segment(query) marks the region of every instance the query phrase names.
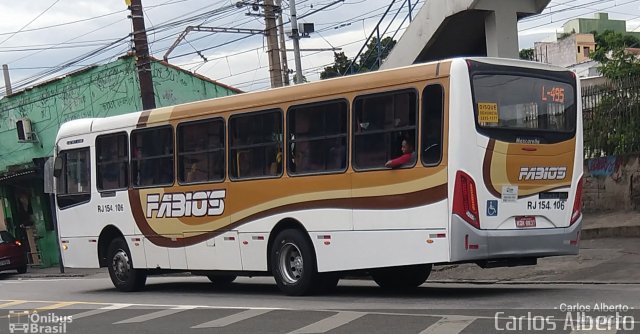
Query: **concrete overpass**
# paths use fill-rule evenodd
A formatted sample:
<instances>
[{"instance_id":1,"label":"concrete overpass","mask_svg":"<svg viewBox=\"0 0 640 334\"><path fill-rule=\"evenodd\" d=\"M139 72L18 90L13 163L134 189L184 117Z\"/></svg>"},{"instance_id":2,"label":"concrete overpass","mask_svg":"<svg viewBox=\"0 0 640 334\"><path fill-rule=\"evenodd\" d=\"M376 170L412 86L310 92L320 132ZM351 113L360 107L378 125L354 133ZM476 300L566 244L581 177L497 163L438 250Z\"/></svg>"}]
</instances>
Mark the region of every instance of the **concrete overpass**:
<instances>
[{"instance_id":1,"label":"concrete overpass","mask_svg":"<svg viewBox=\"0 0 640 334\"><path fill-rule=\"evenodd\" d=\"M424 4L383 64L380 69L385 69L458 56L486 56L512 58L518 58L518 44L517 21L523 18L541 13L551 0L426 0Z\"/></svg>"}]
</instances>

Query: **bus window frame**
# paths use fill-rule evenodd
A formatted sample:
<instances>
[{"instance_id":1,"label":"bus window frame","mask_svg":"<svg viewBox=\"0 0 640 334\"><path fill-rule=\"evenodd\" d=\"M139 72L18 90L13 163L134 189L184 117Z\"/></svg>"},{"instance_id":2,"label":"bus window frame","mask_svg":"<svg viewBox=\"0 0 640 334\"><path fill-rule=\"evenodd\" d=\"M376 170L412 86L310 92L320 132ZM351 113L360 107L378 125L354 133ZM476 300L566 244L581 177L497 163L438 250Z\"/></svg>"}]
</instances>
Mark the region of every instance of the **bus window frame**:
<instances>
[{"instance_id":1,"label":"bus window frame","mask_svg":"<svg viewBox=\"0 0 640 334\"><path fill-rule=\"evenodd\" d=\"M225 118L221 116L216 116L197 120L184 121L177 124L175 131L175 154L176 158L175 163L175 168L176 172L174 176L177 184L182 186L184 185L215 184L224 183L227 178L227 125ZM178 134L181 127L201 123L215 122L216 121L222 121L223 141L222 145L223 157L223 165L222 178L218 180L211 180L191 182L181 182L179 176L180 156L186 154L202 153L207 154L221 150L219 149L183 153L179 151L179 138Z\"/></svg>"},{"instance_id":2,"label":"bus window frame","mask_svg":"<svg viewBox=\"0 0 640 334\"><path fill-rule=\"evenodd\" d=\"M358 95L354 97L351 103L351 120L352 124L351 129L351 153L350 157L351 163L351 168L356 172L364 172L388 170L399 170L415 168L420 158L417 149L418 145L420 144L418 140L420 123L420 90L414 87L402 88L394 90L388 90L380 92ZM398 94L403 92L413 92L415 97L415 120L416 124L413 126L414 132L414 152L416 155L413 163L414 164L396 168L385 167L384 164L380 167L364 168L358 168L355 163L356 147L356 142L355 137L360 134L354 130L357 125L356 115L357 111L355 106L358 100L364 98ZM397 131L402 131L412 128L407 126L401 128L390 130L372 130L366 134L387 133Z\"/></svg>"},{"instance_id":3,"label":"bus window frame","mask_svg":"<svg viewBox=\"0 0 640 334\"><path fill-rule=\"evenodd\" d=\"M286 157L286 171L288 176L295 177L321 175L331 175L344 174L349 170L350 162L350 156L349 151L351 143L350 136L350 116L351 106L347 98L335 98L337 99L326 100L315 102L292 105L287 109L285 122L287 126L285 140L286 144L284 146L286 150L285 159ZM292 173L289 167L289 163L292 157L291 157L289 146L297 141L291 141L291 135L289 123L289 116L293 109L297 108L314 107L334 103L344 103L346 110L345 127L346 131L344 134L336 135L327 135L320 137L314 138L311 140L323 140L335 138L346 138L345 151L345 168L321 172L314 172Z\"/></svg>"},{"instance_id":4,"label":"bus window frame","mask_svg":"<svg viewBox=\"0 0 640 334\"><path fill-rule=\"evenodd\" d=\"M119 132L109 133L103 134L96 136L94 141L94 145L96 149L96 188L99 193L113 193L119 191L128 190L131 185L130 173L131 165L131 147L129 138L129 134L125 131L121 131ZM127 178L127 186L122 188L104 189L100 189L98 186L99 182L98 181L99 174L98 173L98 168L99 164L98 159L99 155L98 148L98 139L104 137L122 135L120 134L125 134L126 142L127 156L126 165L127 169L125 177Z\"/></svg>"},{"instance_id":5,"label":"bus window frame","mask_svg":"<svg viewBox=\"0 0 640 334\"><path fill-rule=\"evenodd\" d=\"M67 192L66 188L68 188L67 169L68 164L67 157L67 153L71 152L84 151L88 152L87 167L88 173L87 177L88 183L87 187L88 191L78 192L71 194L66 193L62 195L58 193L58 178L56 178L56 204L60 210L64 210L91 202L92 184L91 179L92 175L91 152L90 146L86 146L70 149L61 150L57 155L58 158L64 155L62 173L65 179L65 192ZM62 206L60 203L60 198L65 198L80 198L80 200L71 204Z\"/></svg>"},{"instance_id":6,"label":"bus window frame","mask_svg":"<svg viewBox=\"0 0 640 334\"><path fill-rule=\"evenodd\" d=\"M231 138L232 134L231 127L231 122L233 118L247 117L254 115L264 114L276 112L279 113L282 136L284 137L285 129L284 130L285 122L285 113L281 107L274 107L274 108L252 111L236 113L229 116L227 120L226 133L227 131L227 157L226 159L228 164L227 169L227 177L232 182L241 182L255 180L280 179L284 175L285 163L285 155L284 138L282 138L281 144L283 145L282 150L282 168L279 174L273 175L249 177L233 177L231 173L231 153L233 149L237 149L237 147L244 148L250 148L268 146L266 143L258 144L242 145L234 147L231 146Z\"/></svg>"},{"instance_id":7,"label":"bus window frame","mask_svg":"<svg viewBox=\"0 0 640 334\"><path fill-rule=\"evenodd\" d=\"M129 150L130 158L129 160L130 164L129 168L130 186L133 189L145 189L167 187L171 187L175 185L176 181L176 146L175 148L176 143L175 130L173 126L169 124L169 125L150 126L142 128L137 128L132 130L129 135ZM171 183L163 184L158 184L143 186L136 186L133 181L134 180L133 171L132 165L134 160L133 157L133 145L132 140L134 133L141 132L156 130L163 128L167 128L171 129L171 133L170 137L172 140L172 144L173 152L172 150L173 162L171 165L173 170L173 177ZM140 159L135 159L136 161L140 161Z\"/></svg>"},{"instance_id":8,"label":"bus window frame","mask_svg":"<svg viewBox=\"0 0 640 334\"><path fill-rule=\"evenodd\" d=\"M426 84L422 91L421 97L422 101L420 108L420 120L419 118L420 126L420 150L419 159L424 167L435 167L441 165L443 160L444 152L445 130L446 104L447 91L444 84L439 81L435 81ZM424 155L426 148L422 146L425 142L423 139L425 135L425 130L423 126L424 119L425 113L425 106L424 95L427 88L433 86L440 86L442 94L441 95L442 99L441 104L442 106L441 111L440 134L440 153L438 161L433 163L425 163L424 159Z\"/></svg>"}]
</instances>

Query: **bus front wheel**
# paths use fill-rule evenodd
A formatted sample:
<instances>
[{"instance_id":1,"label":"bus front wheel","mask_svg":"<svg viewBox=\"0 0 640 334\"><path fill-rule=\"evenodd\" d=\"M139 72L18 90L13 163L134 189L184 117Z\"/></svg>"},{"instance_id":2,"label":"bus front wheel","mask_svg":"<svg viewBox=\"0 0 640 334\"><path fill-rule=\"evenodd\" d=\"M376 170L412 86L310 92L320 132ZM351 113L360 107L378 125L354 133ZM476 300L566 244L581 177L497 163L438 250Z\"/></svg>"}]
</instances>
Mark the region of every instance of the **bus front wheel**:
<instances>
[{"instance_id":1,"label":"bus front wheel","mask_svg":"<svg viewBox=\"0 0 640 334\"><path fill-rule=\"evenodd\" d=\"M108 271L113 284L119 290L125 292L129 292L141 290L145 285L147 276L145 270L134 269L132 264L130 251L125 241L121 238L117 238L112 241L108 248Z\"/></svg>"},{"instance_id":2,"label":"bus front wheel","mask_svg":"<svg viewBox=\"0 0 640 334\"><path fill-rule=\"evenodd\" d=\"M318 279L313 248L302 231L294 229L286 229L279 233L276 237L271 248L270 255L271 270L279 289L289 296L296 296L305 295L311 293Z\"/></svg>"},{"instance_id":3,"label":"bus front wheel","mask_svg":"<svg viewBox=\"0 0 640 334\"><path fill-rule=\"evenodd\" d=\"M382 268L373 270L371 274L375 282L383 289L397 291L404 291L416 288L425 282L430 274L432 268L432 264L427 264L423 265L416 265Z\"/></svg>"}]
</instances>

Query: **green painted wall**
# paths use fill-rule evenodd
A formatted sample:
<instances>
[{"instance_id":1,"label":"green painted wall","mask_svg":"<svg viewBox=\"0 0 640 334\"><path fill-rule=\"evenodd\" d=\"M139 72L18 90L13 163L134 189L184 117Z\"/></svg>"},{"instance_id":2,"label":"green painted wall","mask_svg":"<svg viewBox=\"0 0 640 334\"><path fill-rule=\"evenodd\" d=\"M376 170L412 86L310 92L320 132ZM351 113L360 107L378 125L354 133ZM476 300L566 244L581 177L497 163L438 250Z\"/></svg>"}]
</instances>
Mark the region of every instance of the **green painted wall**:
<instances>
[{"instance_id":1,"label":"green painted wall","mask_svg":"<svg viewBox=\"0 0 640 334\"><path fill-rule=\"evenodd\" d=\"M580 18L571 20L566 22L563 27L565 33L590 33L594 31L601 33L607 30L610 30L615 32L624 33L635 37L640 38L640 32L626 32L626 21L622 20L609 20L607 13L597 13L594 18Z\"/></svg>"},{"instance_id":2,"label":"green painted wall","mask_svg":"<svg viewBox=\"0 0 640 334\"><path fill-rule=\"evenodd\" d=\"M141 110L140 88L133 57L125 57L111 63L83 70L68 75L61 79L50 81L0 100L0 174L33 166L31 159L52 156L56 134L60 125L67 121L80 118L113 116ZM239 91L159 62L152 62L152 73L157 107L161 107L235 94ZM18 223L11 221L12 212L15 208L14 190L18 188L29 188L36 229L39 237L38 244L44 267L58 264L56 238L51 228L48 199L43 193L42 179L32 177L27 179L22 178L6 181L0 187L0 194L7 198L9 205L5 210L10 222L9 230L14 232ZM31 119L33 131L38 135L39 143L18 143L15 122L24 117Z\"/></svg>"}]
</instances>

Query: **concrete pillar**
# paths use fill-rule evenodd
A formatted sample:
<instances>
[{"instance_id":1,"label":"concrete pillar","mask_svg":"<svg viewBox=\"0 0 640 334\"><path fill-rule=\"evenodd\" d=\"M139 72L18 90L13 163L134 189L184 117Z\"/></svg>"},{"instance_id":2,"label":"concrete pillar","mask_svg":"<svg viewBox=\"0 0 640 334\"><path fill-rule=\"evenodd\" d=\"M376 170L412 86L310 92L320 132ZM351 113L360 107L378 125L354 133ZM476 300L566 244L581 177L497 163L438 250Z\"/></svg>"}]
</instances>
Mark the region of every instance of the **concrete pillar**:
<instances>
[{"instance_id":1,"label":"concrete pillar","mask_svg":"<svg viewBox=\"0 0 640 334\"><path fill-rule=\"evenodd\" d=\"M497 9L488 13L485 19L485 30L486 38L487 56L491 57L514 58L518 59L519 55L517 28L517 17L516 12L510 9Z\"/></svg>"}]
</instances>

